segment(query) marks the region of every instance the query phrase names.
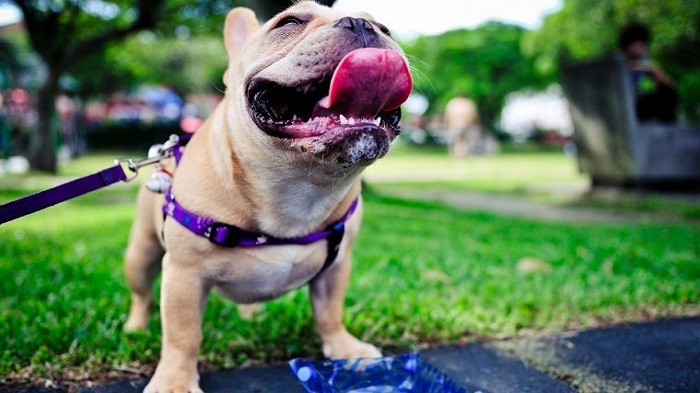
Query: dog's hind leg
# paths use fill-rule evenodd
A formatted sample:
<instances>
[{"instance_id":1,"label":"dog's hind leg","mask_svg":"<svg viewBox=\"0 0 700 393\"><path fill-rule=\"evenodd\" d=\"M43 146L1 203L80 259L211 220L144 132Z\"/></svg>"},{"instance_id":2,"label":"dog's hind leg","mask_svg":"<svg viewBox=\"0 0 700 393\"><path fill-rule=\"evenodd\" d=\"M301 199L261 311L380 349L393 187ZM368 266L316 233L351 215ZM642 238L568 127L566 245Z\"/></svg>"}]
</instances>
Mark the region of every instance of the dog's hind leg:
<instances>
[{"instance_id":1,"label":"dog's hind leg","mask_svg":"<svg viewBox=\"0 0 700 393\"><path fill-rule=\"evenodd\" d=\"M158 206L158 195L141 188L138 199L136 217L131 229L129 243L125 255L125 271L127 282L131 290L131 306L125 327L126 331L143 330L147 328L149 317L153 302L153 282L161 270L161 261L164 251L160 241L157 227L154 218L158 213L152 210Z\"/></svg>"}]
</instances>

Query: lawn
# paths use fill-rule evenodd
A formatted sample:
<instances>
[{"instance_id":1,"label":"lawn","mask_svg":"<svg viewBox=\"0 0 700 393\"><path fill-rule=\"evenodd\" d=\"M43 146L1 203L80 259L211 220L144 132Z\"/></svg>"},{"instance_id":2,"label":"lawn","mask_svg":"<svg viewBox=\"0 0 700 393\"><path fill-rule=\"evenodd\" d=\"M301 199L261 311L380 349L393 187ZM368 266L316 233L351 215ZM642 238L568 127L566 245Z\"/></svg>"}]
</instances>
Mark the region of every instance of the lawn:
<instances>
[{"instance_id":1,"label":"lawn","mask_svg":"<svg viewBox=\"0 0 700 393\"><path fill-rule=\"evenodd\" d=\"M588 184L588 178L578 173L574 157L562 154L561 150L534 150L525 146L509 147L505 153L494 156L476 156L461 160L451 159L446 153L446 148L438 146L418 147L397 144L387 158L379 161L365 172L365 178L382 184L404 186L418 183L432 187L445 187L505 193L520 193L533 192L539 188L553 185L580 188Z\"/></svg>"},{"instance_id":2,"label":"lawn","mask_svg":"<svg viewBox=\"0 0 700 393\"><path fill-rule=\"evenodd\" d=\"M582 181L570 159L557 153L510 153L477 162L455 163L444 159L439 152L394 151L367 177L373 192L366 195L365 219L355 254L354 272L346 303L347 328L391 353L434 344L501 338L649 318L700 313L700 227L695 220L634 224L547 223L476 212L467 213L441 204L392 198L382 191L403 174L405 185L419 187L429 180L429 167L444 186L468 188L458 176L445 180L442 168L465 167L463 177L475 179L471 187L482 191L517 192L537 183L575 184ZM102 190L0 227L0 311L0 337L6 338L0 349L0 376L5 382L36 381L45 378L68 380L102 379L131 372L135 377L151 371L157 360L160 346L160 322L156 311L148 333L128 334L121 331L128 306L128 294L123 275L121 261L133 212L134 185L128 184ZM320 357L319 342L314 332L307 292L301 289L269 303L250 321L240 319L235 306L215 295L209 301L203 326L205 338L199 361L204 369L287 360L294 357ZM51 177L0 177L0 203L55 182ZM71 176L111 165L106 155L81 159L62 168L62 173ZM497 175L511 165L518 165L518 176ZM524 166L542 168L540 173L525 173ZM479 177L471 166L486 168Z\"/></svg>"}]
</instances>

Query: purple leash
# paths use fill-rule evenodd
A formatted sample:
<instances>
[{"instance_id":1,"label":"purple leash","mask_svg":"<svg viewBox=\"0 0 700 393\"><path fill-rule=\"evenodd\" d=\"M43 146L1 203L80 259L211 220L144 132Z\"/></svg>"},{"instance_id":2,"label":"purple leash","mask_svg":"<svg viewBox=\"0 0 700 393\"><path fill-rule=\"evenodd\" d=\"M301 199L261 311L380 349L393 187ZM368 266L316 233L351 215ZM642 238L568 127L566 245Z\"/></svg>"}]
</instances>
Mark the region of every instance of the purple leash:
<instances>
[{"instance_id":1,"label":"purple leash","mask_svg":"<svg viewBox=\"0 0 700 393\"><path fill-rule=\"evenodd\" d=\"M129 181L120 163L114 166L92 174L60 185L56 187L36 193L2 205L0 205L0 224L2 224L68 200L116 183L120 181Z\"/></svg>"},{"instance_id":2,"label":"purple leash","mask_svg":"<svg viewBox=\"0 0 700 393\"><path fill-rule=\"evenodd\" d=\"M163 207L164 216L170 216L193 233L206 238L214 244L224 247L252 247L272 245L306 245L322 240L327 240L327 257L323 266L312 280L333 264L338 254L345 230L345 224L357 208L359 197L355 199L343 217L322 230L304 236L292 238L281 238L258 232L248 231L233 225L218 222L211 218L200 216L187 210L176 201L170 189L165 194L166 202ZM182 156L182 146L189 140L189 136L179 137L173 134L163 146L157 146L157 150L146 159L139 161L128 159L116 160L114 166L84 177L65 183L56 187L27 196L0 206L0 225L68 200L122 181L129 182L138 175L138 169L146 165L155 164L168 157L174 156L178 164ZM128 177L121 166L125 162L132 174Z\"/></svg>"},{"instance_id":3,"label":"purple leash","mask_svg":"<svg viewBox=\"0 0 700 393\"><path fill-rule=\"evenodd\" d=\"M178 156L181 138L173 134L168 141L157 151L157 155L140 161L135 161L131 159L123 159L115 160L114 166L92 174L28 196L0 205L0 225L68 200L122 181L127 182L133 180L137 175L138 169L143 166L156 163L173 154ZM127 177L122 166L125 162L133 174Z\"/></svg>"}]
</instances>

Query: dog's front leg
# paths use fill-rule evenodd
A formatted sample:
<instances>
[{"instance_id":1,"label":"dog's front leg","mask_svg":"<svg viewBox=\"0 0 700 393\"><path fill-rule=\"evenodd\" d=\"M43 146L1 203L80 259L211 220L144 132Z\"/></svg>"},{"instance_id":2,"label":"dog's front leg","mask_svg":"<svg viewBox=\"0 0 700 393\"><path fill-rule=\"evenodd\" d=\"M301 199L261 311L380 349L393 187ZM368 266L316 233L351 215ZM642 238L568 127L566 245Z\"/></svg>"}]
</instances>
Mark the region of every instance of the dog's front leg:
<instances>
[{"instance_id":1,"label":"dog's front leg","mask_svg":"<svg viewBox=\"0 0 700 393\"><path fill-rule=\"evenodd\" d=\"M324 272L311 283L310 288L312 307L317 329L323 344L323 352L325 356L332 359L345 358L364 358L381 357L381 353L375 346L361 341L348 332L342 322L345 295L351 268L351 261L348 251L343 259Z\"/></svg>"},{"instance_id":2,"label":"dog's front leg","mask_svg":"<svg viewBox=\"0 0 700 393\"><path fill-rule=\"evenodd\" d=\"M167 252L163 259L163 270L161 292L162 341L161 358L153 377L145 389L145 393L201 393L198 383L197 358L202 338L201 326L203 310L210 288L194 268L173 262Z\"/></svg>"}]
</instances>

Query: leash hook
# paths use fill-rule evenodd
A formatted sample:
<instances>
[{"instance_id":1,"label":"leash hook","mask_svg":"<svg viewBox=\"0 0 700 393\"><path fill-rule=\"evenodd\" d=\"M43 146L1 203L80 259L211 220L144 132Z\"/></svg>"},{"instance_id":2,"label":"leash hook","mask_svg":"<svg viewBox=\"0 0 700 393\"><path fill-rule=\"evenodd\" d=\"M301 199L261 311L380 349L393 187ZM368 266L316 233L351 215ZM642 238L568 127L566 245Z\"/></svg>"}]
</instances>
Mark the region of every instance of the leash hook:
<instances>
[{"instance_id":1,"label":"leash hook","mask_svg":"<svg viewBox=\"0 0 700 393\"><path fill-rule=\"evenodd\" d=\"M173 150L179 146L179 142L180 140L178 136L173 134L169 138L163 145L154 145L149 151L148 158L137 161L131 158L121 158L114 161L116 165L121 165L126 164L126 167L133 173L125 179L124 182L130 182L138 176L138 170L142 167L158 163L160 161L173 155Z\"/></svg>"}]
</instances>

